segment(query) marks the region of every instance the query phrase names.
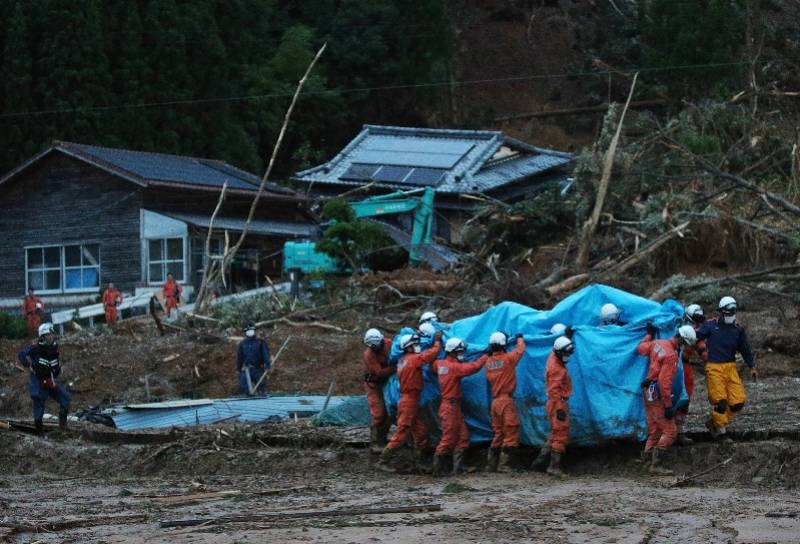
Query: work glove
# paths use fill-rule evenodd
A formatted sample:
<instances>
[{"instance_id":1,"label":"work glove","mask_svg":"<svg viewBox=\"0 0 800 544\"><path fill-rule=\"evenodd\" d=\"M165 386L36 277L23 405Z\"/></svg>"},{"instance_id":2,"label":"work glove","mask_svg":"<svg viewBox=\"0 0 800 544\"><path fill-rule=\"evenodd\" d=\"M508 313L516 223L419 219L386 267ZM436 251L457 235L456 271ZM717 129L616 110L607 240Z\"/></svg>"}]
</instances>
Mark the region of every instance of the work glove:
<instances>
[{"instance_id":1,"label":"work glove","mask_svg":"<svg viewBox=\"0 0 800 544\"><path fill-rule=\"evenodd\" d=\"M515 340L520 340L518 339L523 338L523 334L521 333L517 333L515 336Z\"/></svg>"},{"instance_id":2,"label":"work glove","mask_svg":"<svg viewBox=\"0 0 800 544\"><path fill-rule=\"evenodd\" d=\"M650 338L655 338L658 332L658 330L651 321L646 324L646 333L652 337Z\"/></svg>"},{"instance_id":3,"label":"work glove","mask_svg":"<svg viewBox=\"0 0 800 544\"><path fill-rule=\"evenodd\" d=\"M643 389L645 389L649 388L652 383L654 383L654 380L649 379L645 379L642 383L641 381L640 387Z\"/></svg>"},{"instance_id":4,"label":"work glove","mask_svg":"<svg viewBox=\"0 0 800 544\"><path fill-rule=\"evenodd\" d=\"M560 409L556 411L556 419L559 421L566 421L567 417L567 415L565 411L561 409Z\"/></svg>"},{"instance_id":5,"label":"work glove","mask_svg":"<svg viewBox=\"0 0 800 544\"><path fill-rule=\"evenodd\" d=\"M437 342L441 341L443 334L444 333L440 330L439 330L435 333L434 337L434 341Z\"/></svg>"},{"instance_id":6,"label":"work glove","mask_svg":"<svg viewBox=\"0 0 800 544\"><path fill-rule=\"evenodd\" d=\"M669 420L673 419L675 412L674 407L670 406L669 407L665 407L664 412L664 417L668 420Z\"/></svg>"},{"instance_id":7,"label":"work glove","mask_svg":"<svg viewBox=\"0 0 800 544\"><path fill-rule=\"evenodd\" d=\"M568 339L572 339L572 337L574 333L574 328L571 326L567 326L565 330L564 334Z\"/></svg>"}]
</instances>

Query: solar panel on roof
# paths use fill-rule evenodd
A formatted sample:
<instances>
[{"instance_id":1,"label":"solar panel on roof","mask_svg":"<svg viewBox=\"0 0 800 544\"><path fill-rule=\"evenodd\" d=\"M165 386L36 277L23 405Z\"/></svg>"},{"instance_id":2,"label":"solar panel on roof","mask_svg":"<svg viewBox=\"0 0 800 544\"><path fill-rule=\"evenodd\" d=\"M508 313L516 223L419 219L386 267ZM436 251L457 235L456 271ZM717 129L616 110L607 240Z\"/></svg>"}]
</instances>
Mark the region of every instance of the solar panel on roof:
<instances>
[{"instance_id":1,"label":"solar panel on roof","mask_svg":"<svg viewBox=\"0 0 800 544\"><path fill-rule=\"evenodd\" d=\"M397 166L383 165L374 175L373 179L377 181L393 182L397 183L402 182L408 175L412 171L412 167L402 166Z\"/></svg>"},{"instance_id":2,"label":"solar panel on roof","mask_svg":"<svg viewBox=\"0 0 800 544\"><path fill-rule=\"evenodd\" d=\"M389 136L384 135L380 136L371 136L362 144L361 149L368 150L398 152L410 152L439 153L456 155L461 156L468 152L474 144L470 142L437 138L407 137Z\"/></svg>"},{"instance_id":3,"label":"solar panel on roof","mask_svg":"<svg viewBox=\"0 0 800 544\"><path fill-rule=\"evenodd\" d=\"M427 168L414 168L410 175L406 178L405 182L410 184L430 186L434 186L438 184L444 176L447 171L443 169Z\"/></svg>"},{"instance_id":4,"label":"solar panel on roof","mask_svg":"<svg viewBox=\"0 0 800 544\"><path fill-rule=\"evenodd\" d=\"M380 166L376 164L367 164L353 163L338 179L347 180L353 180L358 181L371 180Z\"/></svg>"}]
</instances>

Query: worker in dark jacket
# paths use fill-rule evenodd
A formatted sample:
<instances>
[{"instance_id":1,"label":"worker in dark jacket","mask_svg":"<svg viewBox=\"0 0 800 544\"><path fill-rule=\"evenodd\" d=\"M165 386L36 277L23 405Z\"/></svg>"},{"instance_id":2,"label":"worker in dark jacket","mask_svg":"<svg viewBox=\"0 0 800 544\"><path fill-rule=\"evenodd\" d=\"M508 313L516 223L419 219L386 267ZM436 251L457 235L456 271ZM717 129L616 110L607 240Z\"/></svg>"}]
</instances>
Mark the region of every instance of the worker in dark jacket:
<instances>
[{"instance_id":1,"label":"worker in dark jacket","mask_svg":"<svg viewBox=\"0 0 800 544\"><path fill-rule=\"evenodd\" d=\"M56 382L61 372L61 364L59 354L59 348L55 335L53 325L49 323L43 323L38 330L39 338L35 343L25 347L18 354L18 362L15 366L22 371L30 373L29 391L33 402L33 412L34 422L37 430L42 431L45 402L48 397L52 398L60 405L59 416L59 425L62 429L66 428L68 411L70 406L70 397L64 386Z\"/></svg>"},{"instance_id":2,"label":"worker in dark jacket","mask_svg":"<svg viewBox=\"0 0 800 544\"><path fill-rule=\"evenodd\" d=\"M248 322L245 326L244 330L246 338L239 344L237 362L237 369L239 373L239 385L241 395L251 396L257 393L262 395L266 393L266 378L261 380L262 376L271 368L271 359L267 342L257 337L255 324ZM262 382L256 387L259 381Z\"/></svg>"},{"instance_id":3,"label":"worker in dark jacket","mask_svg":"<svg viewBox=\"0 0 800 544\"><path fill-rule=\"evenodd\" d=\"M718 307L719 315L717 319L705 322L697 332L697 339L705 341L707 362L705 367L708 398L712 408L711 417L706 424L714 438L722 438L730 440L726 435L726 428L735 415L742 410L746 400L746 393L736 366L736 352L740 353L749 369L752 378L757 380L758 375L755 358L751 348L744 328L736 322L737 303L733 297L727 296L721 299Z\"/></svg>"}]
</instances>

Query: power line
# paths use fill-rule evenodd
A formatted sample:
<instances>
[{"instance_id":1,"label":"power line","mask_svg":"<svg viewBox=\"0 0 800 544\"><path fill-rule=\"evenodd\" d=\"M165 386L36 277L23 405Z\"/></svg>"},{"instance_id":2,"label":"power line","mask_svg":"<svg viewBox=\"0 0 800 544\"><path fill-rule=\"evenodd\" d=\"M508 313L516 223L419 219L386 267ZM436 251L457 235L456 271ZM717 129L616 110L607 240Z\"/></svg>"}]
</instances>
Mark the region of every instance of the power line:
<instances>
[{"instance_id":1,"label":"power line","mask_svg":"<svg viewBox=\"0 0 800 544\"><path fill-rule=\"evenodd\" d=\"M302 96L340 95L357 93L396 90L404 90L456 86L465 86L487 84L512 83L525 81L582 77L593 77L624 74L664 72L708 68L720 68L752 65L751 61L739 61L737 62L696 64L688 65L678 65L659 67L640 67L612 71L606 70L551 74L537 74L499 78L490 78L456 81L441 81L420 83L321 90L303 92ZM291 98L292 92L255 95L248 95L140 103L134 103L100 106L61 108L4 113L0 114L0 118L12 118L84 112L99 112L128 109L140 109L160 107L251 101L280 98ZM789 60L787 59L771 59L770 63L776 60Z\"/></svg>"}]
</instances>

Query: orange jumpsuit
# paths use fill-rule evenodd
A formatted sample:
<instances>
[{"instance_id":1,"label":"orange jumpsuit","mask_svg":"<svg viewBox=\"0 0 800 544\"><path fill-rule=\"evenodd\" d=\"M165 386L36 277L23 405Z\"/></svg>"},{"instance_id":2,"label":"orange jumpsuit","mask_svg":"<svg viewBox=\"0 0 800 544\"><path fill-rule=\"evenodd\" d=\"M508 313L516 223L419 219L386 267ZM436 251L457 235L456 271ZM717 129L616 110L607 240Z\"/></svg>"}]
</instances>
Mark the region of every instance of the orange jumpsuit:
<instances>
[{"instance_id":1,"label":"orange jumpsuit","mask_svg":"<svg viewBox=\"0 0 800 544\"><path fill-rule=\"evenodd\" d=\"M425 447L427 443L427 430L425 424L418 416L420 395L423 387L422 367L434 361L439 352L441 345L438 340L427 350L420 353L404 353L398 362L397 369L401 396L398 407L397 430L387 445L387 450L402 446L410 432L415 447L420 449Z\"/></svg>"},{"instance_id":2,"label":"orange jumpsuit","mask_svg":"<svg viewBox=\"0 0 800 544\"><path fill-rule=\"evenodd\" d=\"M694 346L686 346L683 350L682 363L682 367L684 375L684 383L690 403L693 395L694 381L694 369L691 363L695 360L700 363L705 363L707 356L705 341L698 340ZM676 423L679 427L684 424L688 413L689 407L688 405L676 414ZM691 323L696 332L699 330L702 324Z\"/></svg>"},{"instance_id":3,"label":"orange jumpsuit","mask_svg":"<svg viewBox=\"0 0 800 544\"><path fill-rule=\"evenodd\" d=\"M492 448L507 447L518 447L519 441L520 423L516 411L513 396L516 386L516 367L525 352L525 341L520 337L514 350L510 352L504 352L483 356L486 361L486 376L490 385L493 399L490 410L493 433Z\"/></svg>"},{"instance_id":4,"label":"orange jumpsuit","mask_svg":"<svg viewBox=\"0 0 800 544\"><path fill-rule=\"evenodd\" d=\"M551 433L546 445L553 451L559 453L565 452L569 437L569 413L568 400L572 393L572 383L565 364L561 361L555 353L551 351L546 364L545 376L547 395L546 411L551 425ZM563 411L563 419L558 418L558 411Z\"/></svg>"},{"instance_id":5,"label":"orange jumpsuit","mask_svg":"<svg viewBox=\"0 0 800 544\"><path fill-rule=\"evenodd\" d=\"M117 306L122 303L123 297L117 289L106 289L103 294L102 301L104 307L106 324L113 325L117 323L118 315Z\"/></svg>"},{"instance_id":6,"label":"orange jumpsuit","mask_svg":"<svg viewBox=\"0 0 800 544\"><path fill-rule=\"evenodd\" d=\"M667 419L664 415L664 409L672 407L671 393L672 385L677 369L678 360L677 343L675 338L664 340L652 340L649 334L640 343L637 348L637 354L649 357L649 366L646 379L654 382L658 387L652 386L644 390L644 400L648 429L648 436L644 452L650 451L654 447L665 449L674 442L677 436L677 427L674 419Z\"/></svg>"},{"instance_id":7,"label":"orange jumpsuit","mask_svg":"<svg viewBox=\"0 0 800 544\"><path fill-rule=\"evenodd\" d=\"M388 358L392 344L391 340L385 338L382 352L376 352L370 348L366 348L363 354L363 358L365 370L365 391L371 416L371 427L376 428L384 427L388 430L388 419L383 396L383 386L387 378L396 371L396 367L388 366Z\"/></svg>"},{"instance_id":8,"label":"orange jumpsuit","mask_svg":"<svg viewBox=\"0 0 800 544\"><path fill-rule=\"evenodd\" d=\"M443 455L454 450L463 450L469 448L469 433L463 416L461 404L461 378L477 373L485 363L485 357L473 362L465 363L459 362L457 358L448 355L445 359L436 361L432 366L432 370L438 375L441 397L439 413L442 429L442 435L435 452L436 455Z\"/></svg>"},{"instance_id":9,"label":"orange jumpsuit","mask_svg":"<svg viewBox=\"0 0 800 544\"><path fill-rule=\"evenodd\" d=\"M177 308L180 298L182 292L182 288L178 282L167 280L162 289L166 305L165 311L168 316L171 315L171 310Z\"/></svg>"},{"instance_id":10,"label":"orange jumpsuit","mask_svg":"<svg viewBox=\"0 0 800 544\"><path fill-rule=\"evenodd\" d=\"M41 314L44 310L44 305L41 299L35 296L24 296L23 311L27 324L29 334L33 336L38 336L38 329L41 324ZM41 305L41 308L37 308L37 304Z\"/></svg>"}]
</instances>

